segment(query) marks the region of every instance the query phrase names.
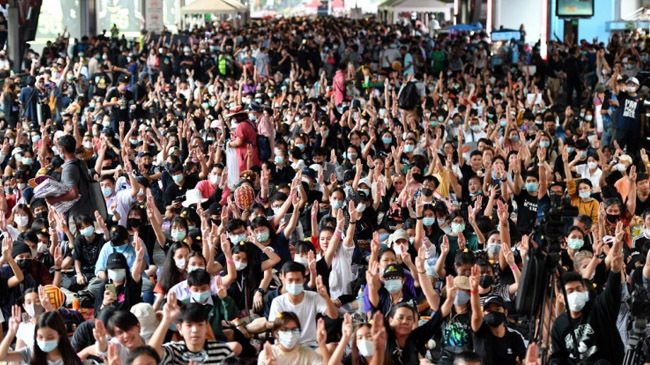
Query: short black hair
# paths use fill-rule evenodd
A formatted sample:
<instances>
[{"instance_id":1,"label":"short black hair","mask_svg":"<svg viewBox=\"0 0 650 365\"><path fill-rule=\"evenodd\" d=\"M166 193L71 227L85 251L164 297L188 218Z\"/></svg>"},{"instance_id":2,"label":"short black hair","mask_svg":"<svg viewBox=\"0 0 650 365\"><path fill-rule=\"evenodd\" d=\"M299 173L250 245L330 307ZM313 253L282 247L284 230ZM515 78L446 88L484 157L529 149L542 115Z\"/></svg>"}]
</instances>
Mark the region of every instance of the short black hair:
<instances>
[{"instance_id":1,"label":"short black hair","mask_svg":"<svg viewBox=\"0 0 650 365\"><path fill-rule=\"evenodd\" d=\"M302 264L292 261L290 261L285 263L282 267L281 271L284 276L288 273L293 272L298 272L302 275L304 276L305 268Z\"/></svg>"},{"instance_id":2,"label":"short black hair","mask_svg":"<svg viewBox=\"0 0 650 365\"><path fill-rule=\"evenodd\" d=\"M562 276L563 281L565 285L571 282L575 282L577 281L581 283L582 285L586 287L583 277L579 273L572 271L570 272L565 272Z\"/></svg>"},{"instance_id":3,"label":"short black hair","mask_svg":"<svg viewBox=\"0 0 650 365\"><path fill-rule=\"evenodd\" d=\"M160 363L161 360L157 352L151 347L147 345L136 348L130 352L127 360L127 365L131 365L138 357L142 355L149 356L154 359L156 363Z\"/></svg>"},{"instance_id":4,"label":"short black hair","mask_svg":"<svg viewBox=\"0 0 650 365\"><path fill-rule=\"evenodd\" d=\"M58 142L59 146L61 146L65 152L70 153L74 153L76 148L76 141L74 137L66 134L58 138Z\"/></svg>"},{"instance_id":5,"label":"short black hair","mask_svg":"<svg viewBox=\"0 0 650 365\"><path fill-rule=\"evenodd\" d=\"M464 365L468 363L478 363L482 365L483 363L482 359L480 355L472 351L464 351L457 355L456 355L454 360L453 365Z\"/></svg>"},{"instance_id":6,"label":"short black hair","mask_svg":"<svg viewBox=\"0 0 650 365\"><path fill-rule=\"evenodd\" d=\"M206 285L210 285L211 281L211 277L206 270L199 269L193 271L188 274L187 279L187 283L188 287L195 286Z\"/></svg>"},{"instance_id":7,"label":"short black hair","mask_svg":"<svg viewBox=\"0 0 650 365\"><path fill-rule=\"evenodd\" d=\"M118 328L124 331L127 331L139 325L139 321L137 317L132 313L128 311L123 310L119 310L109 317L106 327L110 335L114 337L115 328Z\"/></svg>"},{"instance_id":8,"label":"short black hair","mask_svg":"<svg viewBox=\"0 0 650 365\"><path fill-rule=\"evenodd\" d=\"M180 313L177 318L178 323L180 324L184 322L199 323L207 321L208 313L204 306L200 304L196 303L186 303L181 309Z\"/></svg>"}]
</instances>

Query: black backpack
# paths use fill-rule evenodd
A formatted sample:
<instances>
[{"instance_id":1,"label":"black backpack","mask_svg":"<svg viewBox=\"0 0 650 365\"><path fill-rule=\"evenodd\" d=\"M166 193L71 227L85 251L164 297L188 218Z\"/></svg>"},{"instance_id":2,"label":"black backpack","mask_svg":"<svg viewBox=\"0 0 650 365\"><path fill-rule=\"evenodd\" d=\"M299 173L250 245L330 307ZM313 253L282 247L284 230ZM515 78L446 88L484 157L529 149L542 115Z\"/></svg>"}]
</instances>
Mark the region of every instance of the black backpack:
<instances>
[{"instance_id":1,"label":"black backpack","mask_svg":"<svg viewBox=\"0 0 650 365\"><path fill-rule=\"evenodd\" d=\"M265 136L259 133L255 125L251 120L247 120L248 124L254 129L257 135L256 147L258 148L258 156L261 162L268 161L271 156L271 148L270 143L268 137Z\"/></svg>"},{"instance_id":2,"label":"black backpack","mask_svg":"<svg viewBox=\"0 0 650 365\"><path fill-rule=\"evenodd\" d=\"M408 82L402 89L398 97L398 107L405 110L411 110L415 108L418 104L420 99L416 86L415 82Z\"/></svg>"}]
</instances>

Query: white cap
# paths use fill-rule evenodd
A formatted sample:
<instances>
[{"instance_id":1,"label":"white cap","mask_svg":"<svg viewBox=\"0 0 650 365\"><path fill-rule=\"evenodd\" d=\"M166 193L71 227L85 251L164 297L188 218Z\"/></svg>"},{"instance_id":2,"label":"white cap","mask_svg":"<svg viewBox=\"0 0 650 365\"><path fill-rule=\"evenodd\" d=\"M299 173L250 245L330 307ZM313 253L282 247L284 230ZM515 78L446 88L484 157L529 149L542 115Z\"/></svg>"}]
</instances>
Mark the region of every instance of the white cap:
<instances>
[{"instance_id":1,"label":"white cap","mask_svg":"<svg viewBox=\"0 0 650 365\"><path fill-rule=\"evenodd\" d=\"M640 85L640 84L637 78L635 77L631 77L625 82L628 83L633 83L637 85L637 86Z\"/></svg>"},{"instance_id":2,"label":"white cap","mask_svg":"<svg viewBox=\"0 0 650 365\"><path fill-rule=\"evenodd\" d=\"M182 206L187 207L188 207L193 204L202 203L208 200L209 199L203 198L203 197L200 190L196 189L189 189L186 193L186 199L182 204Z\"/></svg>"}]
</instances>

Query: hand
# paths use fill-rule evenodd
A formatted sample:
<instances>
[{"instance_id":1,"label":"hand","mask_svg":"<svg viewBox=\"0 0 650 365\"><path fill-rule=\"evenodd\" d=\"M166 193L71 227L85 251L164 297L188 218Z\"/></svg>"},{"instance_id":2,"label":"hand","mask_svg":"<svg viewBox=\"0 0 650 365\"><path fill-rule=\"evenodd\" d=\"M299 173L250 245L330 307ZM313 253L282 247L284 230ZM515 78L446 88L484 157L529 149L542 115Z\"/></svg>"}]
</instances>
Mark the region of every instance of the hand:
<instances>
[{"instance_id":1,"label":"hand","mask_svg":"<svg viewBox=\"0 0 650 365\"><path fill-rule=\"evenodd\" d=\"M463 251L467 249L466 243L467 243L463 233L459 231L457 239L460 252L461 251Z\"/></svg>"},{"instance_id":2,"label":"hand","mask_svg":"<svg viewBox=\"0 0 650 365\"><path fill-rule=\"evenodd\" d=\"M350 339L352 335L354 330L353 327L352 319L349 313L344 314L344 320L342 326L342 338L346 339Z\"/></svg>"},{"instance_id":3,"label":"hand","mask_svg":"<svg viewBox=\"0 0 650 365\"><path fill-rule=\"evenodd\" d=\"M107 333L106 329L102 321L101 321L97 319L95 321L95 327L93 330L93 335L96 341L99 345L99 348L104 350L102 351L106 351L107 345L107 338L106 340Z\"/></svg>"},{"instance_id":4,"label":"hand","mask_svg":"<svg viewBox=\"0 0 650 365\"><path fill-rule=\"evenodd\" d=\"M256 291L253 298L253 308L254 312L258 313L262 312L263 308L263 293L259 292Z\"/></svg>"},{"instance_id":5,"label":"hand","mask_svg":"<svg viewBox=\"0 0 650 365\"><path fill-rule=\"evenodd\" d=\"M172 292L168 296L168 300L166 304L164 305L163 310L163 316L171 320L175 320L180 312L180 308L178 303L177 301L176 294Z\"/></svg>"},{"instance_id":6,"label":"hand","mask_svg":"<svg viewBox=\"0 0 650 365\"><path fill-rule=\"evenodd\" d=\"M108 350L107 365L122 365L121 359L116 344L112 343L108 345ZM192 361L190 361L190 364L192 364Z\"/></svg>"},{"instance_id":7,"label":"hand","mask_svg":"<svg viewBox=\"0 0 650 365\"><path fill-rule=\"evenodd\" d=\"M511 267L516 266L515 258L513 253L509 247L509 245L502 245L502 251L505 258L507 264Z\"/></svg>"},{"instance_id":8,"label":"hand","mask_svg":"<svg viewBox=\"0 0 650 365\"><path fill-rule=\"evenodd\" d=\"M94 213L96 221L97 221L99 226L104 227L106 226L105 222L103 218L99 212L97 211L94 212Z\"/></svg>"},{"instance_id":9,"label":"hand","mask_svg":"<svg viewBox=\"0 0 650 365\"><path fill-rule=\"evenodd\" d=\"M12 314L11 318L9 320L8 331L11 333L15 334L18 330L19 326L22 321L21 312L20 306L16 305L13 305L11 310Z\"/></svg>"},{"instance_id":10,"label":"hand","mask_svg":"<svg viewBox=\"0 0 650 365\"><path fill-rule=\"evenodd\" d=\"M310 250L308 253L308 267L310 271L310 273L312 272L316 272L316 268L317 262L315 256L314 251Z\"/></svg>"},{"instance_id":11,"label":"hand","mask_svg":"<svg viewBox=\"0 0 650 365\"><path fill-rule=\"evenodd\" d=\"M366 277L367 283L369 290L379 291L380 285L381 285L379 280L378 265L378 261L374 261L370 263L368 268L366 272Z\"/></svg>"},{"instance_id":12,"label":"hand","mask_svg":"<svg viewBox=\"0 0 650 365\"><path fill-rule=\"evenodd\" d=\"M470 290L474 291L478 291L479 284L480 280L480 269L478 265L474 265L472 268L470 277L469 278Z\"/></svg>"},{"instance_id":13,"label":"hand","mask_svg":"<svg viewBox=\"0 0 650 365\"><path fill-rule=\"evenodd\" d=\"M449 240L447 235L443 235L443 240L441 244L441 255L443 256L447 256L450 251L450 247Z\"/></svg>"},{"instance_id":14,"label":"hand","mask_svg":"<svg viewBox=\"0 0 650 365\"><path fill-rule=\"evenodd\" d=\"M416 200L416 216L418 217L422 217L423 213L423 198L421 194ZM468 207L468 210L472 209Z\"/></svg>"},{"instance_id":15,"label":"hand","mask_svg":"<svg viewBox=\"0 0 650 365\"><path fill-rule=\"evenodd\" d=\"M507 224L509 216L508 209L507 205L503 202L501 200L497 200L497 215L499 219L499 222L503 224Z\"/></svg>"},{"instance_id":16,"label":"hand","mask_svg":"<svg viewBox=\"0 0 650 365\"><path fill-rule=\"evenodd\" d=\"M217 291L217 295L222 299L226 298L228 295L227 291L224 285L223 284L222 277L218 274L216 277L215 283Z\"/></svg>"},{"instance_id":17,"label":"hand","mask_svg":"<svg viewBox=\"0 0 650 365\"><path fill-rule=\"evenodd\" d=\"M350 200L349 203L348 210L351 222L356 222L361 218L362 214L357 211L354 203L353 200Z\"/></svg>"},{"instance_id":18,"label":"hand","mask_svg":"<svg viewBox=\"0 0 650 365\"><path fill-rule=\"evenodd\" d=\"M271 346L270 342L266 342L264 346L264 351L265 355L264 356L264 362L268 365L277 365L277 362L272 350L272 346Z\"/></svg>"},{"instance_id":19,"label":"hand","mask_svg":"<svg viewBox=\"0 0 650 365\"><path fill-rule=\"evenodd\" d=\"M454 278L451 274L446 277L446 286L447 296L448 300L454 299L457 295L458 289L454 284Z\"/></svg>"},{"instance_id":20,"label":"hand","mask_svg":"<svg viewBox=\"0 0 650 365\"><path fill-rule=\"evenodd\" d=\"M327 291L327 288L324 286L322 276L318 275L316 280L317 290L318 294L324 299L328 299L329 297L329 295Z\"/></svg>"},{"instance_id":21,"label":"hand","mask_svg":"<svg viewBox=\"0 0 650 365\"><path fill-rule=\"evenodd\" d=\"M12 255L11 255L13 247L13 240L9 237L5 237L2 242L2 258L3 258L5 262L8 262L11 258L12 260Z\"/></svg>"},{"instance_id":22,"label":"hand","mask_svg":"<svg viewBox=\"0 0 650 365\"><path fill-rule=\"evenodd\" d=\"M85 286L87 282L85 276L82 274L77 274L76 277L76 281L78 285Z\"/></svg>"},{"instance_id":23,"label":"hand","mask_svg":"<svg viewBox=\"0 0 650 365\"><path fill-rule=\"evenodd\" d=\"M325 326L324 320L323 318L319 318L317 322L317 343L321 346L325 346L327 341L327 332Z\"/></svg>"},{"instance_id":24,"label":"hand","mask_svg":"<svg viewBox=\"0 0 650 365\"><path fill-rule=\"evenodd\" d=\"M537 151L537 155L539 163L544 163L546 159L546 148L542 147L538 147Z\"/></svg>"},{"instance_id":25,"label":"hand","mask_svg":"<svg viewBox=\"0 0 650 365\"><path fill-rule=\"evenodd\" d=\"M426 249L423 243L418 250L418 253L415 259L415 265L418 272L425 272L424 261L426 254Z\"/></svg>"},{"instance_id":26,"label":"hand","mask_svg":"<svg viewBox=\"0 0 650 365\"><path fill-rule=\"evenodd\" d=\"M232 258L231 247L231 243L226 234L222 233L220 237L221 249L226 259L230 259Z\"/></svg>"},{"instance_id":27,"label":"hand","mask_svg":"<svg viewBox=\"0 0 650 365\"><path fill-rule=\"evenodd\" d=\"M384 316L380 311L376 311L373 317L373 321L371 329L371 335L376 348L379 349L385 348L386 345L387 335L386 329L384 323Z\"/></svg>"},{"instance_id":28,"label":"hand","mask_svg":"<svg viewBox=\"0 0 650 365\"><path fill-rule=\"evenodd\" d=\"M630 172L628 176L629 181L633 184L635 184L637 178L636 167L637 166L633 165L630 170Z\"/></svg>"},{"instance_id":29,"label":"hand","mask_svg":"<svg viewBox=\"0 0 650 365\"><path fill-rule=\"evenodd\" d=\"M45 312L50 312L55 310L55 309L50 300L50 296L46 294L43 286L41 284L38 289L39 297L40 300Z\"/></svg>"},{"instance_id":30,"label":"hand","mask_svg":"<svg viewBox=\"0 0 650 365\"><path fill-rule=\"evenodd\" d=\"M524 365L542 365L542 363L539 358L539 350L537 344L533 342L531 342L527 350Z\"/></svg>"},{"instance_id":31,"label":"hand","mask_svg":"<svg viewBox=\"0 0 650 365\"><path fill-rule=\"evenodd\" d=\"M136 253L136 260L142 260L144 259L145 251L143 241L138 237L138 233L137 230L134 236L134 246Z\"/></svg>"}]
</instances>

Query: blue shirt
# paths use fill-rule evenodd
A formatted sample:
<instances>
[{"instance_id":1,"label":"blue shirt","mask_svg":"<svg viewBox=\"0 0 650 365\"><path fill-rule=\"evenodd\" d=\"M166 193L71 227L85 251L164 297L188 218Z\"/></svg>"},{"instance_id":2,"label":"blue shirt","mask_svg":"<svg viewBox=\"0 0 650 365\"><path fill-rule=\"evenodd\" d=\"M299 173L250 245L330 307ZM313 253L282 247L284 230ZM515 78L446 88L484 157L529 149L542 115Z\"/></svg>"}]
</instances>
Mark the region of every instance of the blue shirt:
<instances>
[{"instance_id":1,"label":"blue shirt","mask_svg":"<svg viewBox=\"0 0 650 365\"><path fill-rule=\"evenodd\" d=\"M404 57L404 67L406 67L404 70L403 75L415 74L414 73L413 58L410 53L406 53L406 55ZM409 66L407 68L407 65L411 65Z\"/></svg>"},{"instance_id":2,"label":"blue shirt","mask_svg":"<svg viewBox=\"0 0 650 365\"><path fill-rule=\"evenodd\" d=\"M106 266L107 260L110 254L114 252L118 252L123 254L126 258L129 269L132 273L136 257L135 247L131 243L121 246L117 247L113 247L110 241L103 245L99 254L97 263L95 267L95 274L97 277L99 273L106 270ZM148 254L146 248L144 254L144 258L147 268L149 264L149 259ZM143 279L147 279L146 273L143 270L142 275Z\"/></svg>"}]
</instances>

